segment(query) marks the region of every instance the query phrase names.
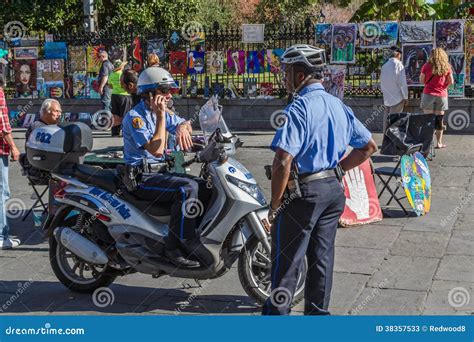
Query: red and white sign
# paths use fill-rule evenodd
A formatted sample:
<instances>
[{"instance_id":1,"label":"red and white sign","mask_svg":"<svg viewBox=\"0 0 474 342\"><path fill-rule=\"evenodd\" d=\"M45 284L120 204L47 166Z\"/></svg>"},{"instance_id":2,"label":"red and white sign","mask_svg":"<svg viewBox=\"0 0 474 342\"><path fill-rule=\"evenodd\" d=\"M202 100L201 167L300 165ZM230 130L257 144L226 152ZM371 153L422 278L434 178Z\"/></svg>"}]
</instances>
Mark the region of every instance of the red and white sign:
<instances>
[{"instance_id":1,"label":"red and white sign","mask_svg":"<svg viewBox=\"0 0 474 342\"><path fill-rule=\"evenodd\" d=\"M366 224L381 221L383 217L371 168L370 161L367 160L357 167L348 171L343 179L345 189L346 203L344 211L340 219L340 224L344 227Z\"/></svg>"}]
</instances>

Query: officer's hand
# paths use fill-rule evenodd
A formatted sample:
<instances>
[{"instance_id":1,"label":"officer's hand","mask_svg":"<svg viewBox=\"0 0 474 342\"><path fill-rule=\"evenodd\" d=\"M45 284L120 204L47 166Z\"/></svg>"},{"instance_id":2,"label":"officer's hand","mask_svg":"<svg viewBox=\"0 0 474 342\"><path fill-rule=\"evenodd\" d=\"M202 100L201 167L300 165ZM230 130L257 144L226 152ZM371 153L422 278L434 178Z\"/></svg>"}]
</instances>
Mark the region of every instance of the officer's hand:
<instances>
[{"instance_id":1,"label":"officer's hand","mask_svg":"<svg viewBox=\"0 0 474 342\"><path fill-rule=\"evenodd\" d=\"M183 151L184 150L188 150L192 148L193 144L190 132L188 127L189 125L185 123L178 125L178 126L176 130L176 139L177 143Z\"/></svg>"},{"instance_id":2,"label":"officer's hand","mask_svg":"<svg viewBox=\"0 0 474 342\"><path fill-rule=\"evenodd\" d=\"M160 95L155 95L151 102L151 107L152 111L156 114L159 119L165 116L167 106L166 103L166 99L164 96Z\"/></svg>"}]
</instances>

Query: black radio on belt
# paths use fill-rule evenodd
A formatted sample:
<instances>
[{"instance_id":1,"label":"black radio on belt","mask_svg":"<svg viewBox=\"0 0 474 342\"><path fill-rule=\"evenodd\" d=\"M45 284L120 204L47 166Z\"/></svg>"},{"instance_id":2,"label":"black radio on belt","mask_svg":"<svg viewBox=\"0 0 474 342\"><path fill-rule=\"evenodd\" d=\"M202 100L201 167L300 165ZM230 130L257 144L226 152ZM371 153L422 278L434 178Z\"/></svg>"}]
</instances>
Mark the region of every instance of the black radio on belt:
<instances>
[{"instance_id":1,"label":"black radio on belt","mask_svg":"<svg viewBox=\"0 0 474 342\"><path fill-rule=\"evenodd\" d=\"M290 174L287 184L287 192L289 197L293 199L302 197L299 181L297 166L293 162L292 164Z\"/></svg>"}]
</instances>

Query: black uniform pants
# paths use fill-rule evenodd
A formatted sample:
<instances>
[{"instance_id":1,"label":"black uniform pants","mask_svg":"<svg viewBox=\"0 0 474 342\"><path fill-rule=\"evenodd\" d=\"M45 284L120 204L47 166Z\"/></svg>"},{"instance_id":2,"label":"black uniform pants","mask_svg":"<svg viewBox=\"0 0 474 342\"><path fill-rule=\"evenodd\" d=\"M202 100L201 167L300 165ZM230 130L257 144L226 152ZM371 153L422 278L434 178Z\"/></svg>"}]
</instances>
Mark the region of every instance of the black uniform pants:
<instances>
[{"instance_id":1,"label":"black uniform pants","mask_svg":"<svg viewBox=\"0 0 474 342\"><path fill-rule=\"evenodd\" d=\"M171 173L159 173L152 176L146 176L143 182L134 193L136 196L154 203L157 205L171 205L171 215L169 227L169 233L166 239L166 248L171 251L179 247L180 240L195 239L196 218L204 213L204 205L198 200L199 180L186 175Z\"/></svg>"},{"instance_id":2,"label":"black uniform pants","mask_svg":"<svg viewBox=\"0 0 474 342\"><path fill-rule=\"evenodd\" d=\"M304 294L305 298L304 314L309 315L320 315L329 314L328 310L332 285L334 258L335 240L338 221L344 209L345 201L344 191L336 177L312 181L300 186L303 197L291 201L276 218L272 228L272 271L271 275L272 287L272 293L263 308L263 315L286 315L290 313L291 305L296 288L298 275L304 264L304 258L307 257L308 265Z\"/></svg>"}]
</instances>

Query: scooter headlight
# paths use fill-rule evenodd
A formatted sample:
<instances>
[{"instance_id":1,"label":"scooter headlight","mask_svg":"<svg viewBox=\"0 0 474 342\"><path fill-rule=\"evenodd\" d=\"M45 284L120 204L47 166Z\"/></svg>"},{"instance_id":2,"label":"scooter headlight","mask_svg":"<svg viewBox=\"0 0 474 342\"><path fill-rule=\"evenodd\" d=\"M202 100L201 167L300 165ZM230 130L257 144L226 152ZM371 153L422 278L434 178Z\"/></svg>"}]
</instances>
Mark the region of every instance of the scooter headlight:
<instances>
[{"instance_id":1,"label":"scooter headlight","mask_svg":"<svg viewBox=\"0 0 474 342\"><path fill-rule=\"evenodd\" d=\"M256 184L249 183L229 175L226 175L226 179L231 183L235 185L245 192L251 196L258 202L263 206L267 205L267 203L264 195L263 192L260 187Z\"/></svg>"}]
</instances>

